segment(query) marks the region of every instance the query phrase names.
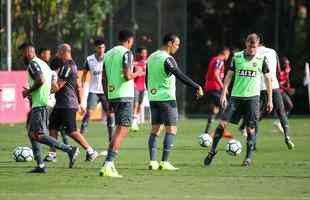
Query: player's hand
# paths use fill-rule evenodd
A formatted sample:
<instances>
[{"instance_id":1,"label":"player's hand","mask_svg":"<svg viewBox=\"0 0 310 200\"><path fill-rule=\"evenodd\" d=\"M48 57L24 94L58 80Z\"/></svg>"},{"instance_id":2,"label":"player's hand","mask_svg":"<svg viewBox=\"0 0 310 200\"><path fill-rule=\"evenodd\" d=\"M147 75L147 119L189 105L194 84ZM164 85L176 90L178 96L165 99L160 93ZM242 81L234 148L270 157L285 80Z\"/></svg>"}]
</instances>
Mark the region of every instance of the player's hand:
<instances>
[{"instance_id":1,"label":"player's hand","mask_svg":"<svg viewBox=\"0 0 310 200\"><path fill-rule=\"evenodd\" d=\"M199 87L196 91L196 95L197 99L203 96L204 94L203 90L201 86L199 86Z\"/></svg>"},{"instance_id":2,"label":"player's hand","mask_svg":"<svg viewBox=\"0 0 310 200\"><path fill-rule=\"evenodd\" d=\"M23 98L25 98L31 95L30 94L30 93L28 88L24 87L23 88L22 94Z\"/></svg>"},{"instance_id":3,"label":"player's hand","mask_svg":"<svg viewBox=\"0 0 310 200\"><path fill-rule=\"evenodd\" d=\"M268 101L267 106L267 112L270 113L273 109L273 102L272 101Z\"/></svg>"},{"instance_id":4,"label":"player's hand","mask_svg":"<svg viewBox=\"0 0 310 200\"><path fill-rule=\"evenodd\" d=\"M227 100L226 95L221 95L220 102L222 108L225 109L226 109L227 105Z\"/></svg>"},{"instance_id":5,"label":"player's hand","mask_svg":"<svg viewBox=\"0 0 310 200\"><path fill-rule=\"evenodd\" d=\"M84 115L85 114L85 110L81 104L80 106L79 104L78 111L81 115Z\"/></svg>"}]
</instances>

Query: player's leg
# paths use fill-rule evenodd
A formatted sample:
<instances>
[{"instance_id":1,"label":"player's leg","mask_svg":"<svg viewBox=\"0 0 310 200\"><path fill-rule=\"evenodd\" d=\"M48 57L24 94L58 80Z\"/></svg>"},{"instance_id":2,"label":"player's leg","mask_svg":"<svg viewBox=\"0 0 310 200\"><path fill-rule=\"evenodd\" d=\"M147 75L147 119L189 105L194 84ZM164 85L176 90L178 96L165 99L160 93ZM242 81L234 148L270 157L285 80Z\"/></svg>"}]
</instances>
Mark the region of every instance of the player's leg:
<instances>
[{"instance_id":1,"label":"player's leg","mask_svg":"<svg viewBox=\"0 0 310 200\"><path fill-rule=\"evenodd\" d=\"M279 90L274 90L273 95L273 99L274 109L280 121L281 125L282 126L285 139L285 142L289 150L294 148L294 144L291 140L289 134L289 127L288 120L285 109L283 101L282 96Z\"/></svg>"},{"instance_id":2,"label":"player's leg","mask_svg":"<svg viewBox=\"0 0 310 200\"><path fill-rule=\"evenodd\" d=\"M160 115L160 111L157 102L150 102L151 115L152 123L152 127L150 135L149 134L148 145L150 158L149 169L152 170L156 170L159 168L159 164L157 161L157 139L160 134L161 125L163 122Z\"/></svg>"},{"instance_id":3,"label":"player's leg","mask_svg":"<svg viewBox=\"0 0 310 200\"><path fill-rule=\"evenodd\" d=\"M142 103L143 103L144 95L144 91L139 91L138 106L137 105L136 115L138 120L137 121L138 125L139 123L140 118Z\"/></svg>"},{"instance_id":4,"label":"player's leg","mask_svg":"<svg viewBox=\"0 0 310 200\"><path fill-rule=\"evenodd\" d=\"M253 155L254 148L256 141L256 134L255 129L259 127L258 126L257 122L259 119L259 103L260 101L258 96L257 98L249 99L244 101L242 106L244 111L244 120L246 125L247 133L247 144L246 155L245 159L242 164L244 166L249 166L251 163Z\"/></svg>"},{"instance_id":5,"label":"player's leg","mask_svg":"<svg viewBox=\"0 0 310 200\"><path fill-rule=\"evenodd\" d=\"M100 171L100 176L121 177L118 173L114 165L113 161L115 160L120 148L121 144L124 139L128 134L128 130L131 125L132 121L132 115L133 103L131 102L112 102L111 104L115 113L115 115L116 129L111 142L109 146L108 153L102 167Z\"/></svg>"},{"instance_id":6,"label":"player's leg","mask_svg":"<svg viewBox=\"0 0 310 200\"><path fill-rule=\"evenodd\" d=\"M266 116L268 112L267 111L267 106L268 96L266 91L261 91L259 99L259 111L258 120L256 120L255 131L255 135L252 135L252 137L254 144L253 150L256 151L257 149L257 138L259 131L259 122Z\"/></svg>"},{"instance_id":7,"label":"player's leg","mask_svg":"<svg viewBox=\"0 0 310 200\"><path fill-rule=\"evenodd\" d=\"M131 128L132 131L138 131L139 129L138 125L139 115L139 103L140 91L136 89L134 91L134 100L133 115L133 120Z\"/></svg>"},{"instance_id":8,"label":"player's leg","mask_svg":"<svg viewBox=\"0 0 310 200\"><path fill-rule=\"evenodd\" d=\"M228 122L224 120L220 120L220 121L215 131L215 132L212 145L210 150L208 154L204 160L204 164L206 167L210 165L213 159L217 152L217 148L218 144L223 136L224 131L227 126Z\"/></svg>"},{"instance_id":9,"label":"player's leg","mask_svg":"<svg viewBox=\"0 0 310 200\"><path fill-rule=\"evenodd\" d=\"M288 116L293 108L294 108L294 105L289 95L285 92L281 93L281 94L283 101L284 105L287 115Z\"/></svg>"},{"instance_id":10,"label":"player's leg","mask_svg":"<svg viewBox=\"0 0 310 200\"><path fill-rule=\"evenodd\" d=\"M239 112L240 103L241 102L233 98L230 98L230 101L228 106L224 112L222 114L221 119L215 131L215 132L212 145L210 150L204 161L204 165L207 166L209 166L217 152L217 147L220 141L223 136L225 128L227 128L228 122L238 123L240 121L242 114L242 112Z\"/></svg>"},{"instance_id":11,"label":"player's leg","mask_svg":"<svg viewBox=\"0 0 310 200\"><path fill-rule=\"evenodd\" d=\"M61 136L62 136L62 139L63 143L68 145L69 143L69 138L67 133L66 132L66 127L61 127L59 131Z\"/></svg>"},{"instance_id":12,"label":"player's leg","mask_svg":"<svg viewBox=\"0 0 310 200\"><path fill-rule=\"evenodd\" d=\"M219 107L218 107L213 104L208 104L210 105L206 105L208 106L207 115L207 123L205 129L205 133L210 134L210 130L213 122L214 122L215 117L218 113L219 111Z\"/></svg>"},{"instance_id":13,"label":"player's leg","mask_svg":"<svg viewBox=\"0 0 310 200\"><path fill-rule=\"evenodd\" d=\"M98 99L99 100L96 94L92 93L89 93L87 99L87 107L85 115L83 117L81 125L80 132L82 134L84 134L87 130L88 125L91 111L98 103Z\"/></svg>"},{"instance_id":14,"label":"player's leg","mask_svg":"<svg viewBox=\"0 0 310 200\"><path fill-rule=\"evenodd\" d=\"M169 157L175 138L177 131L177 122L178 116L177 105L176 101L166 101L162 102L159 102L160 117L163 122L165 126L165 131L166 131L163 143L163 152L161 162L159 168L159 169L164 170L178 170L178 168L174 167L169 161Z\"/></svg>"},{"instance_id":15,"label":"player's leg","mask_svg":"<svg viewBox=\"0 0 310 200\"><path fill-rule=\"evenodd\" d=\"M54 162L58 161L56 159L56 148L50 147L49 150L48 154L44 157L44 161L47 162ZM49 120L50 124L49 125L53 122L54 123L57 118L54 117L56 110L55 112L53 107L48 107L49 113ZM55 137L55 134L53 132L49 131L49 135L54 138L57 139L57 134ZM66 142L65 144L67 144Z\"/></svg>"},{"instance_id":16,"label":"player's leg","mask_svg":"<svg viewBox=\"0 0 310 200\"><path fill-rule=\"evenodd\" d=\"M86 150L86 161L91 161L95 160L98 155L98 154L91 146L87 141L83 135L77 130L76 117L76 110L74 109L63 109L63 122L67 132L70 137L81 146Z\"/></svg>"},{"instance_id":17,"label":"player's leg","mask_svg":"<svg viewBox=\"0 0 310 200\"><path fill-rule=\"evenodd\" d=\"M76 156L77 156L78 148L69 146L57 141L57 140L52 137L48 135L48 112L46 108L41 108L33 115L33 119L37 119L33 121L33 126L31 127L40 127L35 129L37 129L37 131L30 131L30 133L34 133L30 135L31 139L54 148L56 148L68 153L70 159L70 163L69 167L71 168L73 166Z\"/></svg>"},{"instance_id":18,"label":"player's leg","mask_svg":"<svg viewBox=\"0 0 310 200\"><path fill-rule=\"evenodd\" d=\"M210 130L215 117L219 112L220 108L220 93L215 91L210 91L206 94L207 112L207 121L205 129L205 133L210 134Z\"/></svg>"},{"instance_id":19,"label":"player's leg","mask_svg":"<svg viewBox=\"0 0 310 200\"><path fill-rule=\"evenodd\" d=\"M42 156L41 144L35 140L32 136L34 134L43 130L39 130L42 129L40 124L36 121L40 115L36 114L36 110L31 110L33 111L30 111L27 117L27 130L30 142L32 142L31 143L35 161L36 159L37 166L36 168L30 171L31 172L46 173L47 171L44 164Z\"/></svg>"},{"instance_id":20,"label":"player's leg","mask_svg":"<svg viewBox=\"0 0 310 200\"><path fill-rule=\"evenodd\" d=\"M98 94L98 96L102 106L102 109L106 112L107 118L107 122L106 124L108 132L108 136L109 142L111 142L113 134L114 134L115 124L115 118L113 110L109 104L109 102L107 100L105 95L103 94Z\"/></svg>"},{"instance_id":21,"label":"player's leg","mask_svg":"<svg viewBox=\"0 0 310 200\"><path fill-rule=\"evenodd\" d=\"M65 127L61 124L63 124L63 119L62 121L63 114L61 109L53 109L53 110L49 117L50 121L49 126L49 136L50 136L57 140L58 138L58 131L61 133L63 141L64 144L69 145L68 138L68 137L65 131ZM50 146L48 154L45 156L44 161L47 162L55 162L57 161L56 156L57 158L56 149L57 148L51 147Z\"/></svg>"}]
</instances>

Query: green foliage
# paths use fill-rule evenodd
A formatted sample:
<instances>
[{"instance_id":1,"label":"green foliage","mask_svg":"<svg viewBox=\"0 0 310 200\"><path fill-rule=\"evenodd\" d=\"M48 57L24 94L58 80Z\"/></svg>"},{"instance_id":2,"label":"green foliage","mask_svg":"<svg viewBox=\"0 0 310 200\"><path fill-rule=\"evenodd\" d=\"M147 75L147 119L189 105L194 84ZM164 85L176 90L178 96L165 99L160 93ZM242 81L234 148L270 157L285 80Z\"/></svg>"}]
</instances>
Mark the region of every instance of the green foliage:
<instances>
[{"instance_id":1,"label":"green foliage","mask_svg":"<svg viewBox=\"0 0 310 200\"><path fill-rule=\"evenodd\" d=\"M17 47L24 41L31 41L38 47L43 46L47 46L54 49L59 42L66 42L72 44L77 57L81 57L82 48L87 48L90 42L90 39L104 33L104 23L107 18L107 15L112 12L112 9L117 5L118 1L112 0L77 0L73 1L69 0L26 0L16 0L12 2L12 15L13 29L12 27L13 66L19 68L22 66L19 62Z\"/></svg>"}]
</instances>

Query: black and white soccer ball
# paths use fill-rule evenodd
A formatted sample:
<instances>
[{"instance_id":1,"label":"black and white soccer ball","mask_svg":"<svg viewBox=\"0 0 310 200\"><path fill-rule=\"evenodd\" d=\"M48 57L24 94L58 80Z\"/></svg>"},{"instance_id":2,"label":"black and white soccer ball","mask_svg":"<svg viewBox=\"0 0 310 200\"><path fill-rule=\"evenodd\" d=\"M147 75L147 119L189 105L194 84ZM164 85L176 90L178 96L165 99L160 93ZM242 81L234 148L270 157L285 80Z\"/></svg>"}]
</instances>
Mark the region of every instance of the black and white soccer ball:
<instances>
[{"instance_id":1,"label":"black and white soccer ball","mask_svg":"<svg viewBox=\"0 0 310 200\"><path fill-rule=\"evenodd\" d=\"M198 142L200 145L200 146L204 147L208 147L212 145L213 140L211 136L210 135L206 133L203 133L199 135L198 138Z\"/></svg>"},{"instance_id":2,"label":"black and white soccer ball","mask_svg":"<svg viewBox=\"0 0 310 200\"><path fill-rule=\"evenodd\" d=\"M28 147L23 147L19 146L15 148L12 154L12 158L17 162L26 162L34 160L32 159L34 158L32 149Z\"/></svg>"},{"instance_id":3,"label":"black and white soccer ball","mask_svg":"<svg viewBox=\"0 0 310 200\"><path fill-rule=\"evenodd\" d=\"M226 151L229 155L235 156L239 155L242 151L242 147L241 143L237 140L236 139L233 139L229 140L225 147Z\"/></svg>"}]
</instances>

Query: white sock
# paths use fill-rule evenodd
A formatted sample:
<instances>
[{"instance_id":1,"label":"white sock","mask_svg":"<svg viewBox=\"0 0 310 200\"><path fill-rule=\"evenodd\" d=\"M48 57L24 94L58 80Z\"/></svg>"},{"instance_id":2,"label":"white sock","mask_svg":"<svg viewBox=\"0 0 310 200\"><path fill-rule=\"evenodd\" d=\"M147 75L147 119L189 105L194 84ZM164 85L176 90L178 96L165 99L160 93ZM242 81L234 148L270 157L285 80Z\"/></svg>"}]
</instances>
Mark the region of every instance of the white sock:
<instances>
[{"instance_id":1,"label":"white sock","mask_svg":"<svg viewBox=\"0 0 310 200\"><path fill-rule=\"evenodd\" d=\"M56 152L48 152L48 154L49 156L56 157Z\"/></svg>"},{"instance_id":2,"label":"white sock","mask_svg":"<svg viewBox=\"0 0 310 200\"><path fill-rule=\"evenodd\" d=\"M111 167L113 164L113 162L111 161L105 161L105 164L103 164L107 167Z\"/></svg>"},{"instance_id":3,"label":"white sock","mask_svg":"<svg viewBox=\"0 0 310 200\"><path fill-rule=\"evenodd\" d=\"M93 154L94 153L94 149L92 147L88 147L90 148L86 149L86 152L89 154Z\"/></svg>"}]
</instances>

